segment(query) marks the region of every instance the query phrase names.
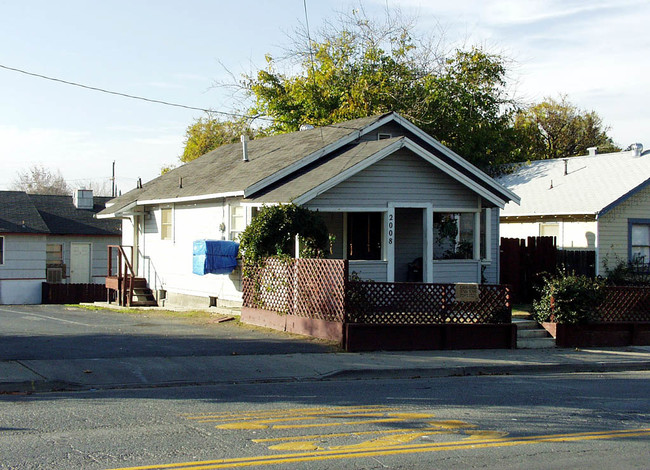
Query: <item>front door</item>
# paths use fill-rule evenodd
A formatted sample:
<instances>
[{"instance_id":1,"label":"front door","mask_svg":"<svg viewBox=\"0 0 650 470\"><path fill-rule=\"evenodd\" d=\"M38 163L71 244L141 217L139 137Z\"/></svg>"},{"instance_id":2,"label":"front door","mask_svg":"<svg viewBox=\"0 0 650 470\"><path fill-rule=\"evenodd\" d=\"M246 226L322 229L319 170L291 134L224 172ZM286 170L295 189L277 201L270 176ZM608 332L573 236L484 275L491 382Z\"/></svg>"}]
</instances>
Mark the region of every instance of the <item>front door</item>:
<instances>
[{"instance_id":1,"label":"front door","mask_svg":"<svg viewBox=\"0 0 650 470\"><path fill-rule=\"evenodd\" d=\"M397 282L422 282L424 273L424 218L425 210L422 208L403 208L399 207L395 209L395 242L394 255L395 259L394 266L394 280Z\"/></svg>"},{"instance_id":2,"label":"front door","mask_svg":"<svg viewBox=\"0 0 650 470\"><path fill-rule=\"evenodd\" d=\"M91 247L91 243L71 243L70 260L70 283L80 283L84 284L91 283L91 265L90 261Z\"/></svg>"}]
</instances>

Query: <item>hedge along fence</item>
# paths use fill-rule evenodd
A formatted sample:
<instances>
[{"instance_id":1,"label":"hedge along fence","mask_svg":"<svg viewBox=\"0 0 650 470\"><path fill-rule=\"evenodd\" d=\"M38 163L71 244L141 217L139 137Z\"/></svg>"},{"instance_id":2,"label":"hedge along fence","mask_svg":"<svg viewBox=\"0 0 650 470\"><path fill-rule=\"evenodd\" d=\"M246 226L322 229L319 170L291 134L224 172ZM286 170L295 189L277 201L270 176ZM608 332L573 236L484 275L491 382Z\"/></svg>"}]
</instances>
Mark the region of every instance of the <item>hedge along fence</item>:
<instances>
[{"instance_id":1,"label":"hedge along fence","mask_svg":"<svg viewBox=\"0 0 650 470\"><path fill-rule=\"evenodd\" d=\"M75 304L85 302L105 301L107 298L107 290L104 284L65 284L63 283L57 284L43 282L42 285L42 304Z\"/></svg>"}]
</instances>

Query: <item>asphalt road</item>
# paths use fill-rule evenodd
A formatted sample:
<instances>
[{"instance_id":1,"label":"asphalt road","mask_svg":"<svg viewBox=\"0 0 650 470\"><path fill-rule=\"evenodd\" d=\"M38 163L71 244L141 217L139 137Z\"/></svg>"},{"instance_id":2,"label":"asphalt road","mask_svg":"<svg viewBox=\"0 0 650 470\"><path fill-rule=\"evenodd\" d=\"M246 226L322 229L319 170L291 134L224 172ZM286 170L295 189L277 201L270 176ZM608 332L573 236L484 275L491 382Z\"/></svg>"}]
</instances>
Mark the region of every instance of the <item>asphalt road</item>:
<instances>
[{"instance_id":1,"label":"asphalt road","mask_svg":"<svg viewBox=\"0 0 650 470\"><path fill-rule=\"evenodd\" d=\"M592 469L647 469L650 438L649 372L544 376L486 376L428 379L256 384L0 396L0 469L121 469L137 466L157 468L210 468L363 469L375 468L420 469L496 468L501 469L587 468Z\"/></svg>"},{"instance_id":2,"label":"asphalt road","mask_svg":"<svg viewBox=\"0 0 650 470\"><path fill-rule=\"evenodd\" d=\"M97 311L54 305L35 305L31 306L0 306L0 360L68 359L144 357L197 356L309 353L325 352L329 346L320 342L232 323L212 323L190 319L166 318L154 313L127 314L108 311Z\"/></svg>"}]
</instances>

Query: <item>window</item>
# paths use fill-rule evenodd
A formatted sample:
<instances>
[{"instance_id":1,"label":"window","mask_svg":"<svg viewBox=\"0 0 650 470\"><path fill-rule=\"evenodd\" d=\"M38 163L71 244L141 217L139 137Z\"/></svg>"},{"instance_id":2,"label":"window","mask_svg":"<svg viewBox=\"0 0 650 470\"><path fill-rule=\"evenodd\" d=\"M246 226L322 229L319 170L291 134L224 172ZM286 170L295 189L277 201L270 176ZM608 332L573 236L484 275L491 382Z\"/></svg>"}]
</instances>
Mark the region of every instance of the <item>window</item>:
<instances>
[{"instance_id":1,"label":"window","mask_svg":"<svg viewBox=\"0 0 650 470\"><path fill-rule=\"evenodd\" d=\"M230 236L230 240L237 240L239 236L244 230L246 226L245 219L246 211L244 206L231 206L231 217Z\"/></svg>"},{"instance_id":2,"label":"window","mask_svg":"<svg viewBox=\"0 0 650 470\"><path fill-rule=\"evenodd\" d=\"M383 140L392 138L392 135L389 133L378 133L378 140Z\"/></svg>"},{"instance_id":3,"label":"window","mask_svg":"<svg viewBox=\"0 0 650 470\"><path fill-rule=\"evenodd\" d=\"M474 213L470 212L462 213L434 213L433 223L434 241L433 251L434 259L472 259L474 247Z\"/></svg>"},{"instance_id":4,"label":"window","mask_svg":"<svg viewBox=\"0 0 650 470\"><path fill-rule=\"evenodd\" d=\"M646 223L640 223L633 221L630 225L630 262L635 266L645 271L650 267L650 220Z\"/></svg>"},{"instance_id":5,"label":"window","mask_svg":"<svg viewBox=\"0 0 650 470\"><path fill-rule=\"evenodd\" d=\"M64 277L63 253L62 250L63 246L60 244L46 244L46 281L49 283L61 283Z\"/></svg>"},{"instance_id":6,"label":"window","mask_svg":"<svg viewBox=\"0 0 650 470\"><path fill-rule=\"evenodd\" d=\"M0 265L3 265L4 263L4 237L0 237Z\"/></svg>"},{"instance_id":7,"label":"window","mask_svg":"<svg viewBox=\"0 0 650 470\"><path fill-rule=\"evenodd\" d=\"M173 231L172 230L172 208L162 208L161 211L161 240L171 240Z\"/></svg>"},{"instance_id":8,"label":"window","mask_svg":"<svg viewBox=\"0 0 650 470\"><path fill-rule=\"evenodd\" d=\"M351 260L382 260L382 247L381 243L382 231L382 213L378 212L359 212L355 213L348 213L347 218L347 258Z\"/></svg>"}]
</instances>

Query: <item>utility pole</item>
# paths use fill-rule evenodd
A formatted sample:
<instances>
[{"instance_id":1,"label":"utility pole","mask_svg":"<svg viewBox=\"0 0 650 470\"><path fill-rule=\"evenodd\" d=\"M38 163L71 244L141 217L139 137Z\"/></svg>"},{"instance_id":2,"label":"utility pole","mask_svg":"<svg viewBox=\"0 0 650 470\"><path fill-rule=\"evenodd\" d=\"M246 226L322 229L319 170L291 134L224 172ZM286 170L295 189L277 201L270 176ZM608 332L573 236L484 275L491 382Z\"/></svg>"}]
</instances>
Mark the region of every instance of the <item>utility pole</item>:
<instances>
[{"instance_id":1,"label":"utility pole","mask_svg":"<svg viewBox=\"0 0 650 470\"><path fill-rule=\"evenodd\" d=\"M116 197L116 193L115 176L115 161L113 161L112 166L112 179L111 177L112 185L112 194L111 192L112 197Z\"/></svg>"}]
</instances>

